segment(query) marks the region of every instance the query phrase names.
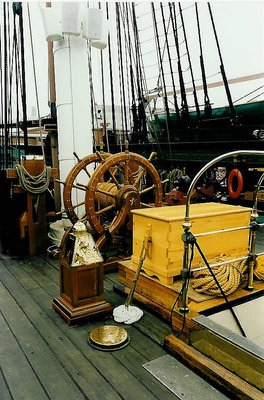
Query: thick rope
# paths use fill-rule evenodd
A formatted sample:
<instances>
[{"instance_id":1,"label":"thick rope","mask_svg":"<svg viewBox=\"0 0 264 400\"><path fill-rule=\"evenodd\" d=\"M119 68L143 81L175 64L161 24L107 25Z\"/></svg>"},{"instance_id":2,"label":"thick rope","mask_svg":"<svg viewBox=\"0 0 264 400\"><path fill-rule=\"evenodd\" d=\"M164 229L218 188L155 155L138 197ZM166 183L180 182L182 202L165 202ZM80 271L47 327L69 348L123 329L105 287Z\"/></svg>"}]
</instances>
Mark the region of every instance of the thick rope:
<instances>
[{"instance_id":1,"label":"thick rope","mask_svg":"<svg viewBox=\"0 0 264 400\"><path fill-rule=\"evenodd\" d=\"M228 295L232 293L243 283L244 279L243 275L247 269L247 260L242 260L244 261L235 262L228 264L221 265L218 267L214 268L214 273L224 293ZM192 286L197 292L206 294L211 295L222 296L219 289L216 284L208 268L203 270L194 272L193 277ZM210 263L215 263L225 261L227 261L230 256L223 255L225 256L220 256L212 261Z\"/></svg>"},{"instance_id":2,"label":"thick rope","mask_svg":"<svg viewBox=\"0 0 264 400\"><path fill-rule=\"evenodd\" d=\"M256 261L256 267L254 271L254 273L255 277L259 280L264 280L264 255L260 256L259 256Z\"/></svg>"},{"instance_id":3,"label":"thick rope","mask_svg":"<svg viewBox=\"0 0 264 400\"><path fill-rule=\"evenodd\" d=\"M45 165L43 170L39 175L35 176L31 175L25 168L23 165L21 165L17 164L15 167L20 184L23 189L28 192L35 194L40 194L44 192L48 187L50 182L51 172L51 167L46 167Z\"/></svg>"}]
</instances>

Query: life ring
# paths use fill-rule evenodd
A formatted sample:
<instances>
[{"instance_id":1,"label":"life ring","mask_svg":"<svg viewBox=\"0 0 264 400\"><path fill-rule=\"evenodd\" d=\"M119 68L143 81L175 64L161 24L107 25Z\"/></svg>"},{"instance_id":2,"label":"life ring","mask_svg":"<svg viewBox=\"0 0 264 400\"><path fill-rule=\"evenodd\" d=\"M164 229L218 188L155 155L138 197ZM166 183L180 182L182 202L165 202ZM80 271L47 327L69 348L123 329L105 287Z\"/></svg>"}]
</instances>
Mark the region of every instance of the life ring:
<instances>
[{"instance_id":1,"label":"life ring","mask_svg":"<svg viewBox=\"0 0 264 400\"><path fill-rule=\"evenodd\" d=\"M228 186L228 192L231 198L235 199L239 197L243 189L243 178L242 174L239 169L235 168L230 173L228 177L228 183L227 188ZM236 187L235 191L234 189L234 178L236 179L237 183L235 183Z\"/></svg>"}]
</instances>

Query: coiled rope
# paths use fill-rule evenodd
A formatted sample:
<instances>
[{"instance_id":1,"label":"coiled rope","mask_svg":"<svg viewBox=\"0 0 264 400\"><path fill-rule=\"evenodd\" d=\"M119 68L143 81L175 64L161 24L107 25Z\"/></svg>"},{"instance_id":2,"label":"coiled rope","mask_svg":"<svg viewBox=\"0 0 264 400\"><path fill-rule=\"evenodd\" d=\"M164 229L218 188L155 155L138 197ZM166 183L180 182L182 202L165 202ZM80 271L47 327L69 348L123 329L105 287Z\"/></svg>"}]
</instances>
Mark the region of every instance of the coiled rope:
<instances>
[{"instance_id":1,"label":"coiled rope","mask_svg":"<svg viewBox=\"0 0 264 400\"><path fill-rule=\"evenodd\" d=\"M246 260L224 264L214 269L214 273L216 278L221 286L222 289L225 294L228 295L234 292L240 285L245 280L243 275L247 269L247 258ZM197 292L206 294L210 295L223 296L216 284L209 270L207 269L194 272L192 286ZM220 262L227 261L230 256L225 255L215 258L212 263L216 263Z\"/></svg>"},{"instance_id":2,"label":"coiled rope","mask_svg":"<svg viewBox=\"0 0 264 400\"><path fill-rule=\"evenodd\" d=\"M260 256L259 256L256 261L256 269L254 271L254 276L259 280L264 280L264 255Z\"/></svg>"},{"instance_id":3,"label":"coiled rope","mask_svg":"<svg viewBox=\"0 0 264 400\"><path fill-rule=\"evenodd\" d=\"M214 268L214 273L217 279L220 284L223 291L226 295L230 295L243 283L247 280L245 273L247 271L248 261L246 258L246 260L224 264ZM193 272L193 276L192 285L193 289L200 293L211 295L222 296L219 289L216 284L208 268L203 270ZM264 280L264 255L257 258L256 263L254 270L254 276L259 280ZM226 261L231 257L227 255L223 255L211 260L211 264ZM197 265L198 268L201 265Z\"/></svg>"},{"instance_id":4,"label":"coiled rope","mask_svg":"<svg viewBox=\"0 0 264 400\"><path fill-rule=\"evenodd\" d=\"M15 167L20 184L23 189L28 192L35 194L40 194L44 192L48 187L50 182L51 172L51 167L44 166L44 168L42 172L38 175L34 176L29 173L23 165L17 164Z\"/></svg>"}]
</instances>

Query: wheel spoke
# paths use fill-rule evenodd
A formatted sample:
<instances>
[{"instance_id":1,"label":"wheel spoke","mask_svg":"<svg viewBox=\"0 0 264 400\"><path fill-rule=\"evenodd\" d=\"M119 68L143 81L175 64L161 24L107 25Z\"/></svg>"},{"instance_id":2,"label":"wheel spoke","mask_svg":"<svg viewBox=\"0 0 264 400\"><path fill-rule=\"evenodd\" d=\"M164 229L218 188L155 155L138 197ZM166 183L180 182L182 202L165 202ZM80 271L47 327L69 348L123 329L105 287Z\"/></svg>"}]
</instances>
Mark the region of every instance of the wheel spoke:
<instances>
[{"instance_id":1,"label":"wheel spoke","mask_svg":"<svg viewBox=\"0 0 264 400\"><path fill-rule=\"evenodd\" d=\"M87 187L87 186L84 185L79 183L75 183L77 184L73 184L72 187L79 190L86 191Z\"/></svg>"},{"instance_id":2,"label":"wheel spoke","mask_svg":"<svg viewBox=\"0 0 264 400\"><path fill-rule=\"evenodd\" d=\"M117 166L114 171L112 173L115 177L116 172L117 174L118 168ZM112 176L107 182L107 183L111 183L112 181Z\"/></svg>"},{"instance_id":3,"label":"wheel spoke","mask_svg":"<svg viewBox=\"0 0 264 400\"><path fill-rule=\"evenodd\" d=\"M156 186L154 183L152 186L146 188L139 192L140 194L140 195L148 192L157 187Z\"/></svg>"},{"instance_id":4,"label":"wheel spoke","mask_svg":"<svg viewBox=\"0 0 264 400\"><path fill-rule=\"evenodd\" d=\"M124 184L127 185L129 184L129 176L128 172L129 172L128 160L126 160L125 164L124 179Z\"/></svg>"},{"instance_id":5,"label":"wheel spoke","mask_svg":"<svg viewBox=\"0 0 264 400\"><path fill-rule=\"evenodd\" d=\"M111 177L119 189L120 185L120 184L116 178L114 172L113 174L110 168L108 172L110 173Z\"/></svg>"},{"instance_id":6,"label":"wheel spoke","mask_svg":"<svg viewBox=\"0 0 264 400\"><path fill-rule=\"evenodd\" d=\"M115 195L101 189L96 188L96 192L98 192L107 196L111 197L115 199Z\"/></svg>"},{"instance_id":7,"label":"wheel spoke","mask_svg":"<svg viewBox=\"0 0 264 400\"><path fill-rule=\"evenodd\" d=\"M90 173L89 172L86 168L86 166L85 166L82 168L89 178L91 177ZM73 154L76 158L79 164L82 160L78 157L78 156L76 152L73 152Z\"/></svg>"},{"instance_id":8,"label":"wheel spoke","mask_svg":"<svg viewBox=\"0 0 264 400\"><path fill-rule=\"evenodd\" d=\"M85 201L79 203L75 205L73 205L72 204L71 209L75 209L85 204ZM68 211L68 209L64 209L58 212L56 212L56 215L60 215Z\"/></svg>"},{"instance_id":9,"label":"wheel spoke","mask_svg":"<svg viewBox=\"0 0 264 400\"><path fill-rule=\"evenodd\" d=\"M138 174L135 180L134 185L136 188L139 183L143 175L146 171L143 167L140 166L141 169Z\"/></svg>"},{"instance_id":10,"label":"wheel spoke","mask_svg":"<svg viewBox=\"0 0 264 400\"><path fill-rule=\"evenodd\" d=\"M86 170L86 165L83 169L85 173L86 173L89 178L91 177L91 175L87 169Z\"/></svg>"},{"instance_id":11,"label":"wheel spoke","mask_svg":"<svg viewBox=\"0 0 264 400\"><path fill-rule=\"evenodd\" d=\"M140 205L147 208L154 208L154 205L149 204L141 202L140 201Z\"/></svg>"},{"instance_id":12,"label":"wheel spoke","mask_svg":"<svg viewBox=\"0 0 264 400\"><path fill-rule=\"evenodd\" d=\"M115 208L115 205L113 204L111 205L106 207L98 211L95 211L95 213L96 215L100 215L106 212Z\"/></svg>"}]
</instances>

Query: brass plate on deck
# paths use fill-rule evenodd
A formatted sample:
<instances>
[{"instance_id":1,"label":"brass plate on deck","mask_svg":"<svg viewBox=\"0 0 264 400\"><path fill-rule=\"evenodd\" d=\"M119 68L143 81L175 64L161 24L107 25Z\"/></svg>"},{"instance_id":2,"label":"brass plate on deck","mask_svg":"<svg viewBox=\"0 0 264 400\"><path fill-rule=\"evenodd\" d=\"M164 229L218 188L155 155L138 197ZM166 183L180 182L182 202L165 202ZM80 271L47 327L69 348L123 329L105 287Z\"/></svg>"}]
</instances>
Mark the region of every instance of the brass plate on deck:
<instances>
[{"instance_id":1,"label":"brass plate on deck","mask_svg":"<svg viewBox=\"0 0 264 400\"><path fill-rule=\"evenodd\" d=\"M110 350L110 351L121 348L125 347L129 342L129 337L125 329L117 326L112 326L109 325L105 326L101 326L96 328L89 334L90 344L98 349Z\"/></svg>"}]
</instances>

